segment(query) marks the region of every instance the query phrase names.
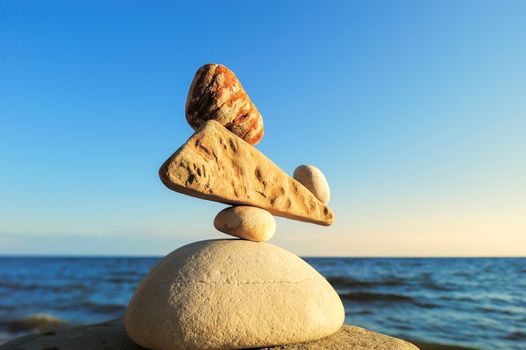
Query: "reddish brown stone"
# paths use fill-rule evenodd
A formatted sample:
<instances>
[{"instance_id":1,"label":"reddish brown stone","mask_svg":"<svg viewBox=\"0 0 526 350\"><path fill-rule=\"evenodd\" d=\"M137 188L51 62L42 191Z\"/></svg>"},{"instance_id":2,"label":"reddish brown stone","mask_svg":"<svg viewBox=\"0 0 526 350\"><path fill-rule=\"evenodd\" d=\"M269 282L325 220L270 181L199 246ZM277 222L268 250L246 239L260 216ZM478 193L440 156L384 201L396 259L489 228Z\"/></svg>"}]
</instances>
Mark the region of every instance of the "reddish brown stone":
<instances>
[{"instance_id":1,"label":"reddish brown stone","mask_svg":"<svg viewBox=\"0 0 526 350\"><path fill-rule=\"evenodd\" d=\"M263 121L261 115L246 93L241 84L233 72L223 65L217 64L208 64L199 68L194 78L188 94L186 106L186 118L191 127L196 131L206 120L216 120L232 132L250 144L256 144L262 139L264 132Z\"/></svg>"}]
</instances>

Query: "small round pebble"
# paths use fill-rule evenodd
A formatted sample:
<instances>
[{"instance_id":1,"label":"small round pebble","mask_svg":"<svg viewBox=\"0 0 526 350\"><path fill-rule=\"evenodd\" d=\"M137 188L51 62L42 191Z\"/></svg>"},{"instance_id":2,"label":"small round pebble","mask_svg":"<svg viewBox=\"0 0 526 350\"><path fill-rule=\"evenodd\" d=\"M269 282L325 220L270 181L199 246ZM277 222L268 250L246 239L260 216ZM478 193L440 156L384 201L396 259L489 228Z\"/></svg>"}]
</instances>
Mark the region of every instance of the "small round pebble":
<instances>
[{"instance_id":1,"label":"small round pebble","mask_svg":"<svg viewBox=\"0 0 526 350\"><path fill-rule=\"evenodd\" d=\"M299 182L304 186L318 199L324 204L328 204L330 197L330 190L329 185L323 173L319 169L312 165L299 165L295 170L293 174L293 178Z\"/></svg>"},{"instance_id":2,"label":"small round pebble","mask_svg":"<svg viewBox=\"0 0 526 350\"><path fill-rule=\"evenodd\" d=\"M260 208L248 206L234 206L225 209L218 213L214 220L214 225L217 230L243 239L259 242L268 240L274 235L276 228L276 223L274 217L267 211Z\"/></svg>"}]
</instances>

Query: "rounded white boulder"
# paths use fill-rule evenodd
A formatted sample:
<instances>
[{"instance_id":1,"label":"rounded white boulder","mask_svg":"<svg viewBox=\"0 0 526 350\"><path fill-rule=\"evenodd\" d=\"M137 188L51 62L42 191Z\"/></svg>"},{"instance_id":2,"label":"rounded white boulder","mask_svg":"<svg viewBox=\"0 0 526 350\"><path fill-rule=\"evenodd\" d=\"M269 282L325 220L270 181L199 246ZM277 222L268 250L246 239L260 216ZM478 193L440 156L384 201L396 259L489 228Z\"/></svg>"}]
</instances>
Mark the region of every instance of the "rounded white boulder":
<instances>
[{"instance_id":1,"label":"rounded white boulder","mask_svg":"<svg viewBox=\"0 0 526 350\"><path fill-rule=\"evenodd\" d=\"M233 239L204 241L198 242L179 248L160 261L142 281L132 298L125 315L125 329L130 338L136 343L146 348L164 350L231 349L238 349L297 343L322 338L338 331L344 320L344 309L339 296L328 282L313 268L294 254L270 244Z\"/></svg>"},{"instance_id":2,"label":"rounded white boulder","mask_svg":"<svg viewBox=\"0 0 526 350\"><path fill-rule=\"evenodd\" d=\"M258 242L261 241L267 241L274 235L276 228L276 223L274 217L267 211L260 208L248 206L235 206L224 209L215 217L214 224L215 228L220 231L240 238Z\"/></svg>"},{"instance_id":3,"label":"rounded white boulder","mask_svg":"<svg viewBox=\"0 0 526 350\"><path fill-rule=\"evenodd\" d=\"M304 186L318 199L324 204L328 204L330 197L330 190L329 185L323 173L319 169L312 165L299 165L295 170L293 174L293 178L299 182Z\"/></svg>"}]
</instances>

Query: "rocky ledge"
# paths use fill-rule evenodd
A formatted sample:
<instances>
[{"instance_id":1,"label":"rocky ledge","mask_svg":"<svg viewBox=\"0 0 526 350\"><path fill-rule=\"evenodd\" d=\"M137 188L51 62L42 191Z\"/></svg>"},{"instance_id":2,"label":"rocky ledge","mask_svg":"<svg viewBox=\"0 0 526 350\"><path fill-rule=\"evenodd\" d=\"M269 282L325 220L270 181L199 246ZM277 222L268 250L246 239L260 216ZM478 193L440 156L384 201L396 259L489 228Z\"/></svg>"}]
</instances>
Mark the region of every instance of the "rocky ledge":
<instances>
[{"instance_id":1,"label":"rocky ledge","mask_svg":"<svg viewBox=\"0 0 526 350\"><path fill-rule=\"evenodd\" d=\"M44 349L63 350L73 349L78 350L142 350L145 349L133 343L128 337L125 332L122 319L91 325L76 327L58 331L22 337L0 346L0 350L40 350ZM267 350L276 349L299 350L332 350L336 349L347 350L418 350L417 347L405 341L354 326L344 325L337 333L319 340L298 344L265 348L259 348Z\"/></svg>"}]
</instances>

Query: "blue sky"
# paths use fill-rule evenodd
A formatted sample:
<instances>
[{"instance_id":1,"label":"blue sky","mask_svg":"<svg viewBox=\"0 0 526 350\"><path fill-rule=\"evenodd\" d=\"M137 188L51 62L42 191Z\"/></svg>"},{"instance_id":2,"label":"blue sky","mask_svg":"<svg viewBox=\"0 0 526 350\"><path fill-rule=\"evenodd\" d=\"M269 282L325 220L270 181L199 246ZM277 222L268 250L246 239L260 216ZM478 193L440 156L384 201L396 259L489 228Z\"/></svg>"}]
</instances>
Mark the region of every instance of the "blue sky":
<instances>
[{"instance_id":1,"label":"blue sky","mask_svg":"<svg viewBox=\"0 0 526 350\"><path fill-rule=\"evenodd\" d=\"M183 114L187 91L197 67L206 63L223 63L234 71L263 115L266 133L258 148L290 174L298 164L312 163L324 171L332 188L331 203L337 221L329 228L277 218L278 230L271 242L303 255L401 256L498 255L526 255L526 2L520 1L428 1L257 2L9 1L0 2L0 254L78 254L161 255L191 241L224 237L211 226L214 216L224 205L183 196L164 188L156 173L162 162L192 134Z\"/></svg>"}]
</instances>

